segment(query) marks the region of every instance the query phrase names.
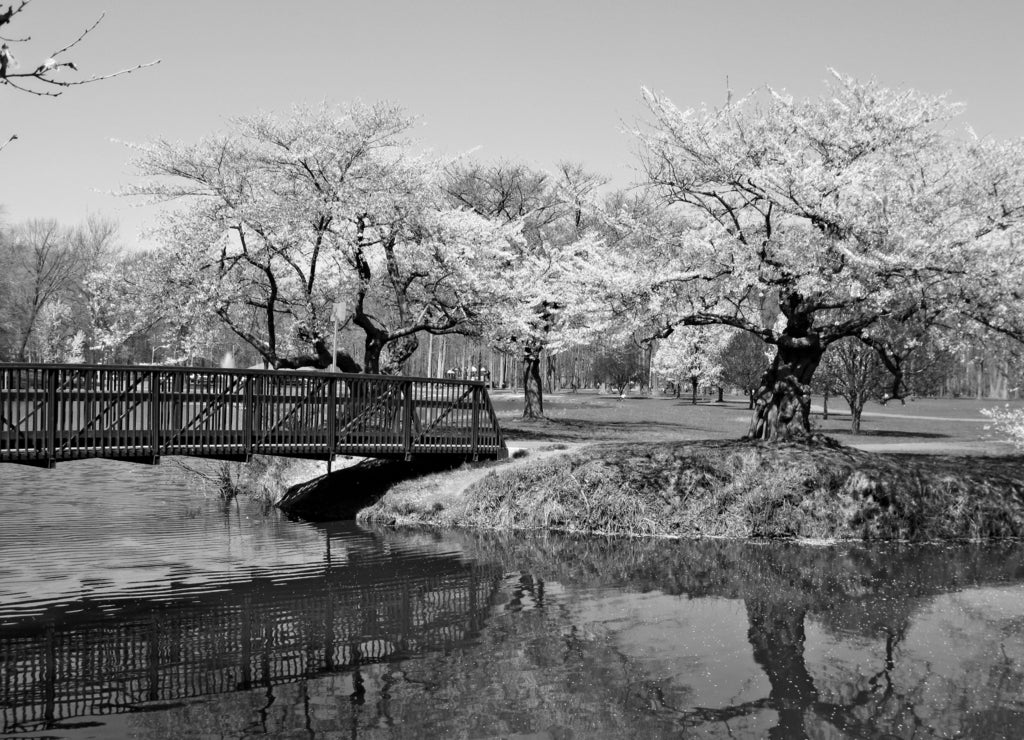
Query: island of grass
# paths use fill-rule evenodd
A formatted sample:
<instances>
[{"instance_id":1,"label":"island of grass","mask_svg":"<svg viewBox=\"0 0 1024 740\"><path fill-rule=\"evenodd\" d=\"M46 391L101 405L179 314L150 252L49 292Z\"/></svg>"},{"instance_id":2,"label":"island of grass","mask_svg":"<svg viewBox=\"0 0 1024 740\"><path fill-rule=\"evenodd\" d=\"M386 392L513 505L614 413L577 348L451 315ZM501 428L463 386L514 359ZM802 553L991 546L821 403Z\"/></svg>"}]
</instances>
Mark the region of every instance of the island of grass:
<instances>
[{"instance_id":1,"label":"island of grass","mask_svg":"<svg viewBox=\"0 0 1024 740\"><path fill-rule=\"evenodd\" d=\"M417 476L375 487L367 505L351 513L359 519L383 524L522 530L544 530L632 536L900 540L1016 538L1024 536L1024 457L988 435L980 410L984 403L924 400L903 406L868 409L860 436L847 435L843 413L815 419L816 432L834 441L805 444L765 444L738 440L748 419L741 402L692 405L675 399L638 397L623 401L595 394L563 394L549 400L549 419L539 423L513 420L514 396L495 396L512 446L528 453L507 463L452 470L420 469ZM341 499L367 475L380 482L402 469L400 463L373 462L338 472L321 501Z\"/></svg>"}]
</instances>

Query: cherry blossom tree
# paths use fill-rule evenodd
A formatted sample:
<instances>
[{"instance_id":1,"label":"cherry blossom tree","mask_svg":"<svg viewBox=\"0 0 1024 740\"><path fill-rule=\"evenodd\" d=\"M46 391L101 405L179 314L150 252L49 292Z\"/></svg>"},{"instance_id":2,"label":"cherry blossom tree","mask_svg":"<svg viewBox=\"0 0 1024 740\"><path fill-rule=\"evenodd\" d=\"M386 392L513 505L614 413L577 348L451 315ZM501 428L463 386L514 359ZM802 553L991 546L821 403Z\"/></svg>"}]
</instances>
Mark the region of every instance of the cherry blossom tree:
<instances>
[{"instance_id":1,"label":"cherry blossom tree","mask_svg":"<svg viewBox=\"0 0 1024 740\"><path fill-rule=\"evenodd\" d=\"M1003 434L1020 450L1024 450L1024 408L1012 408L1008 406L986 409L981 412L991 419L991 427Z\"/></svg>"},{"instance_id":2,"label":"cherry blossom tree","mask_svg":"<svg viewBox=\"0 0 1024 740\"><path fill-rule=\"evenodd\" d=\"M732 101L721 109L680 110L664 97L646 92L653 122L638 132L649 186L661 200L663 214L656 222L638 225L646 234L643 251L607 256L603 268L613 307L604 320L625 315L663 337L682 326L725 325L752 332L777 350L760 383L748 437L762 439L810 438L810 383L826 349L846 337L863 341L882 320L899 324L929 315L962 334L985 322L1008 334L1024 328L1020 291L1024 255L1015 247L1024 214L1024 157L1020 143L980 141L950 124L961 109L942 96L892 89L836 74L822 98L799 101L777 90Z\"/></svg>"},{"instance_id":3,"label":"cherry blossom tree","mask_svg":"<svg viewBox=\"0 0 1024 740\"><path fill-rule=\"evenodd\" d=\"M587 261L597 241L590 218L592 197L603 181L577 164L562 163L553 175L514 162L486 165L476 162L460 162L449 169L446 190L451 202L491 221L517 228L521 238L509 244L510 250L494 271L491 263L476 261L477 282L491 286L487 292L496 302L489 319L478 322L479 332L495 345L517 352L523 360L524 419L538 419L544 417L541 360L544 352L585 344L592 338L584 318L592 309L593 296L584 272L575 267Z\"/></svg>"},{"instance_id":4,"label":"cherry blossom tree","mask_svg":"<svg viewBox=\"0 0 1024 740\"><path fill-rule=\"evenodd\" d=\"M87 340L88 349L100 362L152 361L154 353L144 358L133 357L129 349L141 343L160 344L165 350L161 362L174 364L201 354L213 329L209 316L186 294L177 293L173 288L174 282L167 279L170 271L178 267L158 253L150 251L120 251L108 254L86 277L83 287L89 321Z\"/></svg>"},{"instance_id":5,"label":"cherry blossom tree","mask_svg":"<svg viewBox=\"0 0 1024 740\"><path fill-rule=\"evenodd\" d=\"M413 152L407 137L413 122L397 105L354 105L343 107L296 108L285 119L265 114L235 120L231 132L190 145L161 141L140 147L136 163L145 180L130 193L183 203L168 215L160 230L165 245L160 270L194 315L212 314L276 368L332 365L329 322L335 304L344 304L350 324L363 331L365 371L395 373L416 349L420 332L449 333L484 319L496 303L477 278L507 260L507 249L516 239L516 227L497 223L444 202L437 181L444 164ZM342 369L358 369L352 361L342 357Z\"/></svg>"},{"instance_id":6,"label":"cherry blossom tree","mask_svg":"<svg viewBox=\"0 0 1024 740\"><path fill-rule=\"evenodd\" d=\"M675 332L665 339L660 341L655 352L652 364L655 371L672 380L678 387L684 379L691 387L691 403L697 404L697 392L700 384L720 386L723 381L723 353L731 338L732 332L724 327L713 326L709 327L690 328Z\"/></svg>"}]
</instances>

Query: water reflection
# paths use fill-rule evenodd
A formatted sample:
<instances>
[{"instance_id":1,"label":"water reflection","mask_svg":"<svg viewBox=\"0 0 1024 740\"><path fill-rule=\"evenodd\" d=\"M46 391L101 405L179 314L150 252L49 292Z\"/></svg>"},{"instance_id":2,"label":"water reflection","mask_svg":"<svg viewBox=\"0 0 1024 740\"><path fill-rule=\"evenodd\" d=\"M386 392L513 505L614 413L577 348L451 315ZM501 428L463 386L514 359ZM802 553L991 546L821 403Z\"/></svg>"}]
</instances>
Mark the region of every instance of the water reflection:
<instances>
[{"instance_id":1,"label":"water reflection","mask_svg":"<svg viewBox=\"0 0 1024 740\"><path fill-rule=\"evenodd\" d=\"M352 672L353 697L362 691L359 672L364 666L448 648L478 632L499 579L495 569L479 566L455 554L384 544L378 536L341 524L323 531L323 562L299 570L281 569L277 575L212 588L184 587L176 597L107 599L93 597L51 606L42 613L11 620L0 629L0 698L4 733L61 729L63 719L166 707L186 699L272 686L336 672Z\"/></svg>"},{"instance_id":2,"label":"water reflection","mask_svg":"<svg viewBox=\"0 0 1024 740\"><path fill-rule=\"evenodd\" d=\"M768 737L1024 737L1024 549L1018 545L998 546L828 548L712 542L659 543L636 541L608 542L549 537L528 542L509 538L476 540L482 554L527 569L530 582L552 582L606 593L609 588L643 592L624 602L622 597L583 600L567 610L572 635L597 633L608 664L620 667L628 689L622 705L633 714L656 720L644 732L658 734L687 730L709 735ZM736 653L740 614L745 616L746 650ZM665 594L685 598L666 604Z\"/></svg>"},{"instance_id":3,"label":"water reflection","mask_svg":"<svg viewBox=\"0 0 1024 740\"><path fill-rule=\"evenodd\" d=\"M811 547L723 542L669 542L380 531L331 526L303 530L319 542L319 557L302 565L284 564L241 582L217 581L213 590L191 585L158 599L89 597L0 625L0 681L5 733L67 737L232 737L301 735L307 737L737 737L818 738L1024 737L1024 546Z\"/></svg>"}]
</instances>

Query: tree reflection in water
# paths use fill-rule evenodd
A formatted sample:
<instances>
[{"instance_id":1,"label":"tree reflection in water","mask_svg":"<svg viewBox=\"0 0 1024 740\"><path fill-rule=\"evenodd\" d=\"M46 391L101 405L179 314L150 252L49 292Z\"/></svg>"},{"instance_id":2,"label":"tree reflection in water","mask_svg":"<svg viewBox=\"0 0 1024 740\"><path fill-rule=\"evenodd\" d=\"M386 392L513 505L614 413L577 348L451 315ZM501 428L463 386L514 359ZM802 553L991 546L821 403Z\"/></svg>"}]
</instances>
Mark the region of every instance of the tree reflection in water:
<instances>
[{"instance_id":1,"label":"tree reflection in water","mask_svg":"<svg viewBox=\"0 0 1024 740\"><path fill-rule=\"evenodd\" d=\"M244 586L95 619L75 617L68 624L2 629L5 732L47 728L61 736L75 736L58 718L86 714L80 701L60 715L60 691L103 693L108 711L132 711L126 719L105 718L112 737L122 730L150 737L282 735L368 737L482 736L605 737L1024 737L1024 549L1020 545L972 546L813 547L716 541L678 542L537 536L384 532L344 537L345 563L297 578ZM113 671L103 684L97 665Z\"/></svg>"},{"instance_id":2,"label":"tree reflection in water","mask_svg":"<svg viewBox=\"0 0 1024 740\"><path fill-rule=\"evenodd\" d=\"M765 727L746 726L751 735L778 738L829 737L1024 737L1024 548L1018 545L815 547L710 541L667 543L546 536L534 539L469 537L488 557L529 570L532 579L589 588L610 587L667 593L694 598L720 597L743 600L748 624L747 636L754 660L769 684L767 696L716 707L687 705L685 691L681 702L665 702L663 690L644 685L630 697L635 705L646 705L676 727L731 735L739 718L764 720L766 709L775 715ZM815 654L812 667L805 654L808 624L837 644L855 644L856 660L839 666L830 655ZM970 610L962 604L949 605L963 592L989 595L997 608ZM939 624L960 637L958 644L932 644L925 634ZM912 649L904 650L905 640L917 629L919 633ZM941 674L935 667L936 657L946 664ZM994 631L992 635L971 634L971 630Z\"/></svg>"}]
</instances>

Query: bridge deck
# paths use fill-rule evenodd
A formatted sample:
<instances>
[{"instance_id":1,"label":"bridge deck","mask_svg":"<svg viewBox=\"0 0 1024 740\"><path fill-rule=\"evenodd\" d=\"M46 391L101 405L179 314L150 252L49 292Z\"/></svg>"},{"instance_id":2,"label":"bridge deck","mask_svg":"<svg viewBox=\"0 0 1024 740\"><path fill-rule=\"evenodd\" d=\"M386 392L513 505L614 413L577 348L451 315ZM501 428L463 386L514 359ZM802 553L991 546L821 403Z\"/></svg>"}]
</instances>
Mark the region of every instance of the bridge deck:
<instances>
[{"instance_id":1,"label":"bridge deck","mask_svg":"<svg viewBox=\"0 0 1024 740\"><path fill-rule=\"evenodd\" d=\"M243 461L255 454L327 459L339 454L374 457L452 456L472 459L505 457L507 450L485 386L482 382L352 374L185 368L0 364L0 461L52 467L56 462L93 457L153 462L165 455L182 455Z\"/></svg>"}]
</instances>

